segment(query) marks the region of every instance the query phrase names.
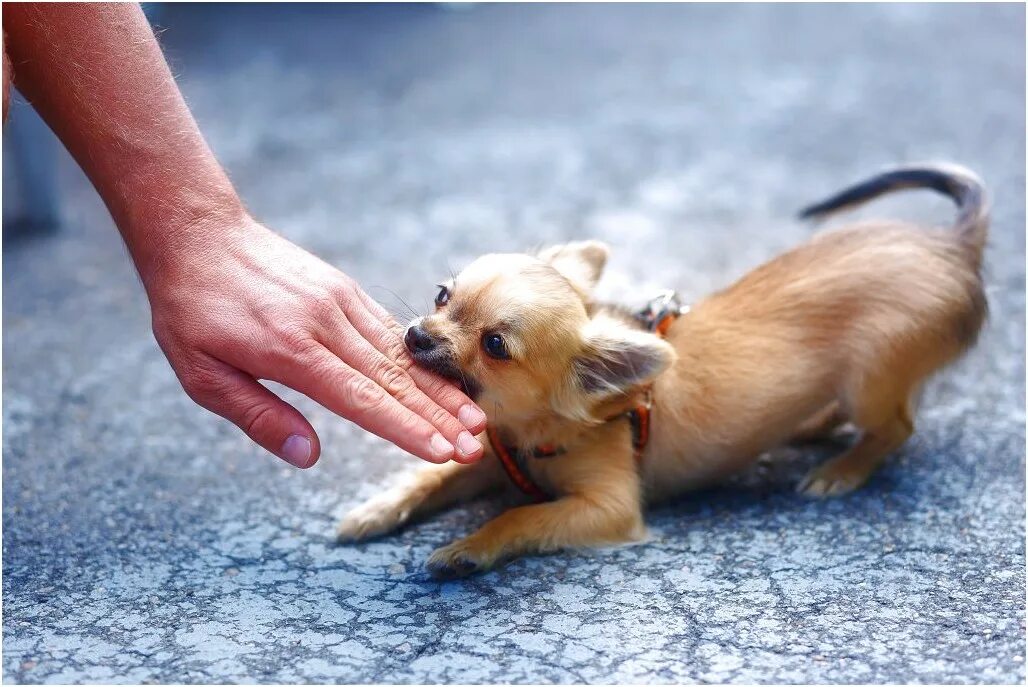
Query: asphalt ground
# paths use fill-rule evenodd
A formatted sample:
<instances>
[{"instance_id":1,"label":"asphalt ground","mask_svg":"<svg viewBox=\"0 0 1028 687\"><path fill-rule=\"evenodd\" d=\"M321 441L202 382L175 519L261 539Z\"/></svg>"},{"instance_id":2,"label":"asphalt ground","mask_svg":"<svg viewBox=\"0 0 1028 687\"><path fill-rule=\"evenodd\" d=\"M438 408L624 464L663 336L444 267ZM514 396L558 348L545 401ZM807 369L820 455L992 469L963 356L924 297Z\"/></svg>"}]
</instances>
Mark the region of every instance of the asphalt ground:
<instances>
[{"instance_id":1,"label":"asphalt ground","mask_svg":"<svg viewBox=\"0 0 1028 687\"><path fill-rule=\"evenodd\" d=\"M58 232L5 233L3 264L3 676L9 683L70 682L1025 682L1025 11L1022 5L438 6L176 6L156 7L163 43L202 128L256 217L352 275L393 311L428 308L436 278L482 254L592 236L611 243L614 255L600 293L623 300L671 286L695 300L814 232L792 218L795 209L889 164L927 159L954 159L981 173L996 200L985 268L992 316L976 349L928 385L913 438L864 490L842 499L811 502L792 491L803 472L832 449L787 450L725 487L692 495L650 513L653 538L641 546L525 559L468 581L438 584L421 569L427 554L499 512L499 503L475 502L380 541L349 548L331 543L335 518L416 461L290 391L322 436L324 456L314 469L299 472L264 454L231 426L190 403L152 339L145 297L103 205L65 155L59 165L64 226ZM945 222L954 215L945 201L912 192L859 212Z\"/></svg>"}]
</instances>

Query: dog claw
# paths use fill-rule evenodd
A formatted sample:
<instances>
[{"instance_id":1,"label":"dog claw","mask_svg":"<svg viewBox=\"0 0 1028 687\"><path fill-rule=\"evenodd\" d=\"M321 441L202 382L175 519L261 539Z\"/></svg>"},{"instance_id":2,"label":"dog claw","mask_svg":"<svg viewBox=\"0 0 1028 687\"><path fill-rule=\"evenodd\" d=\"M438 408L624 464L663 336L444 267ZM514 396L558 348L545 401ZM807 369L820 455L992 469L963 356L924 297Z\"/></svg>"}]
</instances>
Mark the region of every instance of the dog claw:
<instances>
[{"instance_id":1,"label":"dog claw","mask_svg":"<svg viewBox=\"0 0 1028 687\"><path fill-rule=\"evenodd\" d=\"M429 560L426 565L430 573L437 579L454 579L464 577L469 575L478 570L478 564L465 557L461 556L448 560Z\"/></svg>"},{"instance_id":2,"label":"dog claw","mask_svg":"<svg viewBox=\"0 0 1028 687\"><path fill-rule=\"evenodd\" d=\"M797 492L810 497L819 498L839 496L852 492L863 484L862 480L828 476L815 473L804 478L797 487Z\"/></svg>"}]
</instances>

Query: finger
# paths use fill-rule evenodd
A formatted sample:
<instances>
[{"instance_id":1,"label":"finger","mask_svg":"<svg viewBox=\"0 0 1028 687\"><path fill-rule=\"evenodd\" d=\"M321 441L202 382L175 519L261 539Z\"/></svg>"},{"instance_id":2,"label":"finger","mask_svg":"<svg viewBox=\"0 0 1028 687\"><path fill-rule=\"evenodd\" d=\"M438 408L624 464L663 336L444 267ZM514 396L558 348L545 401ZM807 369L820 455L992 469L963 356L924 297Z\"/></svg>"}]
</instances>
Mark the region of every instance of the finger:
<instances>
[{"instance_id":1,"label":"finger","mask_svg":"<svg viewBox=\"0 0 1028 687\"><path fill-rule=\"evenodd\" d=\"M354 290L360 300L373 315L389 329L402 336L404 329L384 307L358 287Z\"/></svg>"},{"instance_id":2,"label":"finger","mask_svg":"<svg viewBox=\"0 0 1028 687\"><path fill-rule=\"evenodd\" d=\"M318 461L320 453L320 442L314 429L301 413L259 383L252 377L221 361L209 357L191 376L187 375L184 384L188 393L198 404L235 424L256 443L268 451L298 468L308 468Z\"/></svg>"},{"instance_id":3,"label":"finger","mask_svg":"<svg viewBox=\"0 0 1028 687\"><path fill-rule=\"evenodd\" d=\"M358 289L357 293L364 308L345 301L342 306L349 320L357 330L380 351L407 371L418 387L432 400L457 418L475 436L485 430L486 415L477 404L458 388L454 383L416 365L402 342L402 329L385 309L366 294Z\"/></svg>"},{"instance_id":4,"label":"finger","mask_svg":"<svg viewBox=\"0 0 1028 687\"><path fill-rule=\"evenodd\" d=\"M483 455L483 446L453 415L430 398L417 386L407 371L370 344L346 319L342 318L328 325L331 329L327 348L347 365L371 380L398 402L432 424L457 449L454 458L459 462L475 462Z\"/></svg>"},{"instance_id":5,"label":"finger","mask_svg":"<svg viewBox=\"0 0 1028 687\"><path fill-rule=\"evenodd\" d=\"M332 411L405 450L429 462L442 463L455 458L455 448L432 423L405 407L378 384L346 364L326 348L319 346L268 374L261 375L296 389Z\"/></svg>"}]
</instances>

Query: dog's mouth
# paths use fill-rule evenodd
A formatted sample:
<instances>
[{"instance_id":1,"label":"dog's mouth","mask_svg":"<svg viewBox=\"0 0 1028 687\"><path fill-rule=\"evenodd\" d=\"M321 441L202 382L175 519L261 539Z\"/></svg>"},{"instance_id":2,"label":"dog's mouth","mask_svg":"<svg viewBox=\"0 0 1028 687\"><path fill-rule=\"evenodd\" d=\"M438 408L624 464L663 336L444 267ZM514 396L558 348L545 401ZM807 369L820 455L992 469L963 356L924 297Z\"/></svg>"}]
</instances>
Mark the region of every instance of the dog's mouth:
<instances>
[{"instance_id":1,"label":"dog's mouth","mask_svg":"<svg viewBox=\"0 0 1028 687\"><path fill-rule=\"evenodd\" d=\"M456 382L463 392L474 401L481 392L481 387L474 378L463 372L449 354L436 349L428 352L420 351L412 352L412 356L416 364L449 380Z\"/></svg>"}]
</instances>

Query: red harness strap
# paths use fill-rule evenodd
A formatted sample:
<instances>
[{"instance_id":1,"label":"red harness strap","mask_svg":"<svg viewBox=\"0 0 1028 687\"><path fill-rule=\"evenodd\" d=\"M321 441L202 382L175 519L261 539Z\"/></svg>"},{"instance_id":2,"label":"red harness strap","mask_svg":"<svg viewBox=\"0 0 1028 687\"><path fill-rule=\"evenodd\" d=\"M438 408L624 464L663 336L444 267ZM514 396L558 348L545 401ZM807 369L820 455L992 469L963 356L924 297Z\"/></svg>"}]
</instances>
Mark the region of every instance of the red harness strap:
<instances>
[{"instance_id":1,"label":"red harness strap","mask_svg":"<svg viewBox=\"0 0 1028 687\"><path fill-rule=\"evenodd\" d=\"M485 430L491 446L509 478L521 491L539 503L554 499L551 495L545 492L531 477L523 462L526 455L515 448L509 447L501 441L495 429L490 426ZM650 414L649 393L647 393L647 402L609 420L613 421L621 417L627 417L631 426L633 454L636 463L641 464L645 448L648 442L650 429ZM531 453L532 458L548 458L564 453L563 449L545 448L540 447Z\"/></svg>"},{"instance_id":2,"label":"red harness strap","mask_svg":"<svg viewBox=\"0 0 1028 687\"><path fill-rule=\"evenodd\" d=\"M554 498L542 489L531 477L523 462L524 453L504 444L493 427L489 426L486 430L488 439L493 450L511 481L524 493L538 502L550 501ZM639 406L621 415L613 417L612 421L624 416L629 419L632 432L633 455L637 464L641 464L645 448L649 439L650 417L650 404ZM549 458L563 453L563 449L537 448L530 456L536 458Z\"/></svg>"},{"instance_id":3,"label":"red harness strap","mask_svg":"<svg viewBox=\"0 0 1028 687\"><path fill-rule=\"evenodd\" d=\"M493 450L511 481L524 493L539 502L551 500L550 496L543 491L527 474L514 456L518 454L516 450L512 452L499 438L495 429L489 425L486 430L489 441Z\"/></svg>"},{"instance_id":4,"label":"red harness strap","mask_svg":"<svg viewBox=\"0 0 1028 687\"><path fill-rule=\"evenodd\" d=\"M649 403L638 406L627 413L628 418L632 429L632 440L633 452L636 462L641 464L644 451L649 439L650 427L650 415L651 405ZM649 391L646 396L649 400Z\"/></svg>"}]
</instances>

